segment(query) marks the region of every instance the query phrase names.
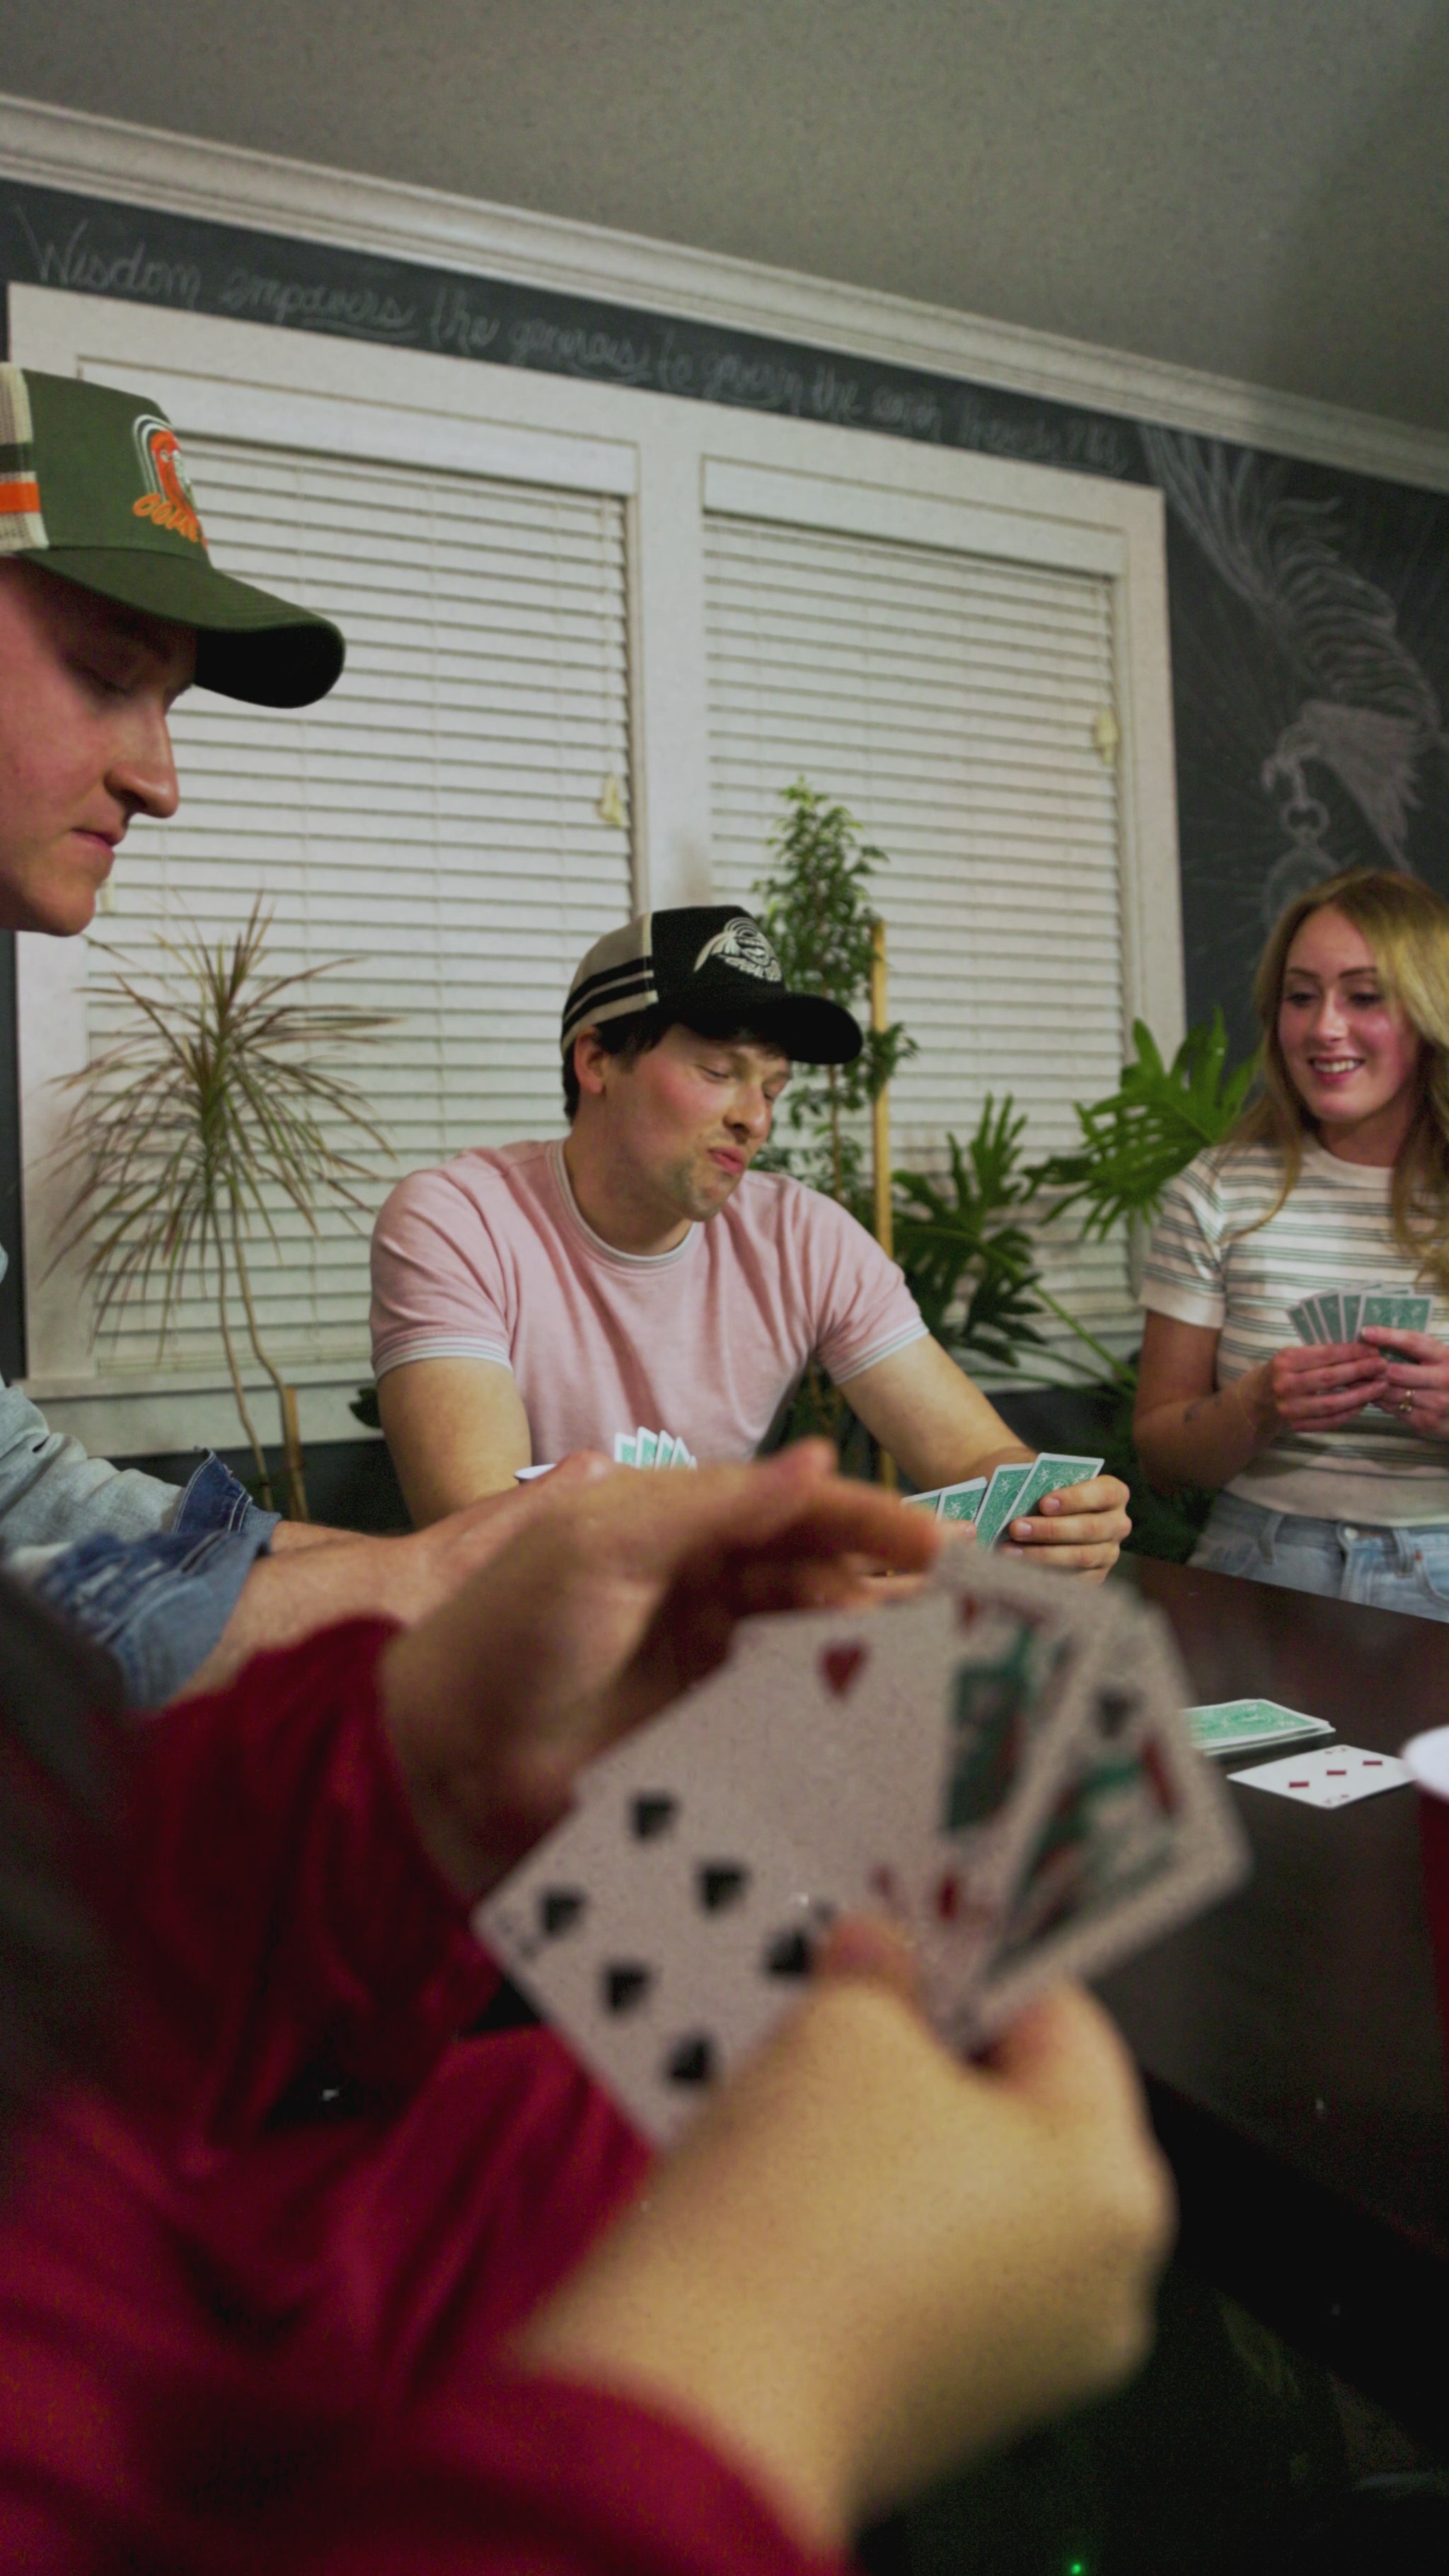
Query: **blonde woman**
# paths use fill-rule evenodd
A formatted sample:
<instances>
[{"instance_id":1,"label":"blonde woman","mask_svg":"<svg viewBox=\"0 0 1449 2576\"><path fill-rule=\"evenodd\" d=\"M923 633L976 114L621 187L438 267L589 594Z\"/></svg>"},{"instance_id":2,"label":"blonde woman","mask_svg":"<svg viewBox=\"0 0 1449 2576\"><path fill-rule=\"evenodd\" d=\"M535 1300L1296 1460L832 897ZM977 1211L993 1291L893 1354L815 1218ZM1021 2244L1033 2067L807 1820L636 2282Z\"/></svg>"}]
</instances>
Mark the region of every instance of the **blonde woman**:
<instances>
[{"instance_id":1,"label":"blonde woman","mask_svg":"<svg viewBox=\"0 0 1449 2576\"><path fill-rule=\"evenodd\" d=\"M1214 1487L1217 1497L1193 1563L1279 1585L1449 1620L1449 939L1449 904L1410 876L1357 870L1324 883L1288 907L1260 962L1254 995L1263 1031L1262 1084L1231 1139L1202 1155L1167 1189L1142 1289L1146 1314L1136 1425L1139 1452L1154 1483ZM1301 1297L1338 1285L1356 1290L1387 1286L1431 1295L1430 1331L1364 1329L1354 1344L1302 1347L1287 1312Z\"/></svg>"}]
</instances>

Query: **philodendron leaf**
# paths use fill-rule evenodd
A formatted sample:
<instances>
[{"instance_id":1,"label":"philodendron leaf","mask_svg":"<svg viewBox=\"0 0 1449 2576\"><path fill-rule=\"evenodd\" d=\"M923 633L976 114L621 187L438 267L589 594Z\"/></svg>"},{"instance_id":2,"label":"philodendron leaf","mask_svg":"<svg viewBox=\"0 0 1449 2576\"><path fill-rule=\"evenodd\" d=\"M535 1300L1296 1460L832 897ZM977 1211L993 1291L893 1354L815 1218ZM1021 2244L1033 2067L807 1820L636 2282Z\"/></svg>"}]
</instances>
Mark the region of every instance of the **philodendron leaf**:
<instances>
[{"instance_id":1,"label":"philodendron leaf","mask_svg":"<svg viewBox=\"0 0 1449 2576\"><path fill-rule=\"evenodd\" d=\"M1102 1236L1130 1217L1151 1215L1169 1181L1204 1149L1224 1139L1236 1122L1256 1069L1256 1058L1227 1073L1227 1033L1220 1009L1211 1020L1190 1030L1168 1066L1145 1023L1134 1022L1135 1057L1124 1067L1118 1089L1101 1101L1075 1109L1082 1142L1073 1150L1047 1158L1030 1174L1035 1190L1057 1194L1056 1215L1071 1207L1084 1207L1083 1232Z\"/></svg>"}]
</instances>

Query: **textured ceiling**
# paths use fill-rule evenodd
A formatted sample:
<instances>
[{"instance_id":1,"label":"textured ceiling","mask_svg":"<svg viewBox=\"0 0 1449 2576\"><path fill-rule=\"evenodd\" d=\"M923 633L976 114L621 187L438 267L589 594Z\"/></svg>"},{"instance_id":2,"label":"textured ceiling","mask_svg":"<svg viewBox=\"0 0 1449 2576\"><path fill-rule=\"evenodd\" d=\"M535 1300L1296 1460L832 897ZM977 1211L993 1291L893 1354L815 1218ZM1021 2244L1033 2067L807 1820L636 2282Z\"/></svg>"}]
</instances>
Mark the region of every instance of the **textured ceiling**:
<instances>
[{"instance_id":1,"label":"textured ceiling","mask_svg":"<svg viewBox=\"0 0 1449 2576\"><path fill-rule=\"evenodd\" d=\"M0 87L9 92L756 259L1449 429L1449 0L674 0L125 0L0 0Z\"/></svg>"}]
</instances>

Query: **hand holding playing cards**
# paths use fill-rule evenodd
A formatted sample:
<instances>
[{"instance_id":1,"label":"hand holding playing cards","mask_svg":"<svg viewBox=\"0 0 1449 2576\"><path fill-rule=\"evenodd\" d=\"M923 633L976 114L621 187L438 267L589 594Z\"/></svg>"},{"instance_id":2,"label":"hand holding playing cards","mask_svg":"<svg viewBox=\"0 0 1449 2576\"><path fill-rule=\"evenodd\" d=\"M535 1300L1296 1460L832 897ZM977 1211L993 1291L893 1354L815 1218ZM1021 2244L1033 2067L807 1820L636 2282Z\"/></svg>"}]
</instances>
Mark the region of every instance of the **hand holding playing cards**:
<instances>
[{"instance_id":1,"label":"hand holding playing cards","mask_svg":"<svg viewBox=\"0 0 1449 2576\"><path fill-rule=\"evenodd\" d=\"M1359 1343L1326 1346L1286 1345L1237 1381L1237 1395L1252 1419L1260 1443L1275 1437L1281 1429L1324 1428L1347 1422L1369 1404L1382 1399L1387 1383L1384 1361L1377 1352L1367 1352Z\"/></svg>"},{"instance_id":2,"label":"hand holding playing cards","mask_svg":"<svg viewBox=\"0 0 1449 2576\"><path fill-rule=\"evenodd\" d=\"M1098 1582L1106 1579L1132 1526L1126 1507L1129 1498L1127 1487L1116 1477L1100 1475L1085 1483L1049 1493L1032 1506L1032 1517L1011 1520L1006 1537L1034 1565L1044 1570L1083 1574Z\"/></svg>"},{"instance_id":3,"label":"hand holding playing cards","mask_svg":"<svg viewBox=\"0 0 1449 2576\"><path fill-rule=\"evenodd\" d=\"M435 1861L466 1900L481 1896L569 1808L575 1775L592 1757L710 1671L722 1659L738 1618L783 1607L831 1607L856 1595L865 1558L908 1572L925 1568L939 1550L935 1530L880 1489L836 1477L828 1445L807 1441L762 1465L703 1470L687 1478L643 1477L599 1464L565 1486L562 1471L534 1490L551 1498L475 1578L426 1620L391 1642L380 1664L384 1717L421 1836Z\"/></svg>"},{"instance_id":4,"label":"hand holding playing cards","mask_svg":"<svg viewBox=\"0 0 1449 2576\"><path fill-rule=\"evenodd\" d=\"M1431 1333L1367 1326L1361 1328L1361 1341L1371 1346L1384 1368L1385 1384L1374 1397L1382 1409L1402 1419L1408 1428L1425 1439L1449 1439L1449 1348Z\"/></svg>"},{"instance_id":5,"label":"hand holding playing cards","mask_svg":"<svg viewBox=\"0 0 1449 2576\"><path fill-rule=\"evenodd\" d=\"M519 2345L524 2365L613 2384L692 2422L753 2469L806 2539L831 2545L974 2452L1009 2439L1044 2416L1102 2394L1134 2369L1149 2342L1151 2290L1170 2237L1171 2192L1125 2052L1102 2011L1076 1988L1062 1988L1025 2011L981 2067L960 2066L934 2042L911 2004L905 1952L884 1926L856 1918L838 1926L814 1991L652 2177L646 2197L531 2322Z\"/></svg>"}]
</instances>

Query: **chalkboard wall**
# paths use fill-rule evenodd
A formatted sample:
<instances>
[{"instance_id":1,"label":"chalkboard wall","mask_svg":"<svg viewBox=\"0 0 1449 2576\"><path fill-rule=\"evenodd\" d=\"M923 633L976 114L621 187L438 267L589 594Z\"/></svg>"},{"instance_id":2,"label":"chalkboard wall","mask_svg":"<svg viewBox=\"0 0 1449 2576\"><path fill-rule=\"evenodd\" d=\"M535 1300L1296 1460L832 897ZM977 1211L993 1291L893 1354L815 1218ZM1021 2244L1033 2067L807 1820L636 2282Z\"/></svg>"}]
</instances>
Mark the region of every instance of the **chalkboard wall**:
<instances>
[{"instance_id":1,"label":"chalkboard wall","mask_svg":"<svg viewBox=\"0 0 1449 2576\"><path fill-rule=\"evenodd\" d=\"M1032 397L558 293L0 182L0 278L452 355L463 361L560 373L1160 486L1165 492L1189 1018L1221 1002L1240 1043L1248 1043L1247 984L1267 920L1296 887L1351 862L1408 866L1449 893L1449 498ZM14 1253L17 1167L12 1034L0 1073L0 1228ZM10 1375L23 1364L16 1260L0 1292L0 1366Z\"/></svg>"}]
</instances>

